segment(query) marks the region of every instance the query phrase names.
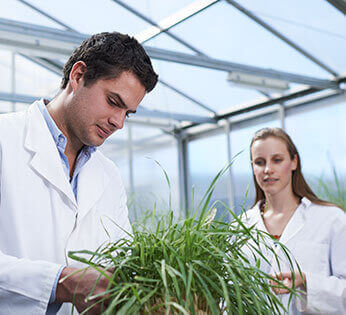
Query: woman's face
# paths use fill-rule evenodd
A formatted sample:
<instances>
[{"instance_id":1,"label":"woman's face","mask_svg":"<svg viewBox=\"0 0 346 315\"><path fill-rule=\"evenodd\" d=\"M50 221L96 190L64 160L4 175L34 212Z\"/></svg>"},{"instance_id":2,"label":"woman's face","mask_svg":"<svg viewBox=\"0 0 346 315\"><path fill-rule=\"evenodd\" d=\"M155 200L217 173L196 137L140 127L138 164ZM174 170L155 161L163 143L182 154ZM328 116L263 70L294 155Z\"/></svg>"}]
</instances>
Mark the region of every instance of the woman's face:
<instances>
[{"instance_id":1,"label":"woman's face","mask_svg":"<svg viewBox=\"0 0 346 315\"><path fill-rule=\"evenodd\" d=\"M285 142L279 138L273 137L268 137L268 138L255 141L251 147L252 165L256 181L266 196L274 196L280 193L292 193L292 171L297 169L297 155L292 161L289 155Z\"/></svg>"}]
</instances>

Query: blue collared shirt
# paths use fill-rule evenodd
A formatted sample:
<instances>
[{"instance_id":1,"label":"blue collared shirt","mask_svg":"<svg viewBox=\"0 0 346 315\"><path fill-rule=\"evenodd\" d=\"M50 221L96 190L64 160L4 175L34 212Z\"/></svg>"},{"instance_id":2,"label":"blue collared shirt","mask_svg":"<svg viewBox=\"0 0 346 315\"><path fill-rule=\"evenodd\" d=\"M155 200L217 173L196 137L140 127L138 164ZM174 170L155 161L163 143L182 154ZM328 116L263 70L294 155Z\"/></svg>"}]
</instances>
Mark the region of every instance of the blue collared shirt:
<instances>
[{"instance_id":1,"label":"blue collared shirt","mask_svg":"<svg viewBox=\"0 0 346 315\"><path fill-rule=\"evenodd\" d=\"M81 150L77 158L74 171L71 180L69 175L70 169L68 159L65 154L65 150L67 142L65 135L59 129L47 110L46 105L49 102L46 100L41 100L38 102L38 106L47 124L49 130L53 138L59 153L64 171L67 179L70 183L77 202L77 194L78 176L82 168L87 162L90 158L92 153L96 151L96 147L92 146L84 146ZM65 266L62 266L59 271L56 278L51 294L50 298L49 303L53 303L56 298L56 292L58 281L60 277L61 273ZM50 305L47 314L51 312L54 313L60 308L60 305L54 304L56 305Z\"/></svg>"}]
</instances>

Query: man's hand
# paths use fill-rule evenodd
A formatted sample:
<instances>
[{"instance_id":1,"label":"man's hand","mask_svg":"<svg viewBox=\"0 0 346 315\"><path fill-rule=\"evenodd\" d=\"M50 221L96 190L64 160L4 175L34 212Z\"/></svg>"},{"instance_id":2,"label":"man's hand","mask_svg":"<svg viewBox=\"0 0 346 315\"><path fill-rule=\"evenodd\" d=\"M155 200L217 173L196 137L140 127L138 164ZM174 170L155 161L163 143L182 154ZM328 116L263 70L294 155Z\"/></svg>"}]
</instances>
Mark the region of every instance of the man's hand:
<instances>
[{"instance_id":1,"label":"man's hand","mask_svg":"<svg viewBox=\"0 0 346 315\"><path fill-rule=\"evenodd\" d=\"M293 283L293 273L291 272L284 272L286 273L281 273L274 275L271 276L279 281L271 280L270 279L270 283L275 294L286 294L290 292L288 289L280 288L275 287L282 284L288 288L292 288L294 283L296 288L305 289L306 283L306 277L304 273L302 271L302 277L299 272L295 272L294 275L295 278Z\"/></svg>"},{"instance_id":2,"label":"man's hand","mask_svg":"<svg viewBox=\"0 0 346 315\"><path fill-rule=\"evenodd\" d=\"M92 305L104 298L106 296L102 296L91 300L86 298L91 294L93 296L104 293L111 285L109 280L103 274L100 278L100 273L96 270L92 268L81 269L81 270L75 268L65 267L62 272L58 284L56 294L56 301L60 303L67 302L73 302L78 312L82 312ZM101 312L106 310L107 305L107 301L98 303L87 312L87 314L94 315L99 315ZM112 278L111 272L104 270L105 274ZM64 277L68 276L66 279L60 282L60 280L66 278Z\"/></svg>"}]
</instances>

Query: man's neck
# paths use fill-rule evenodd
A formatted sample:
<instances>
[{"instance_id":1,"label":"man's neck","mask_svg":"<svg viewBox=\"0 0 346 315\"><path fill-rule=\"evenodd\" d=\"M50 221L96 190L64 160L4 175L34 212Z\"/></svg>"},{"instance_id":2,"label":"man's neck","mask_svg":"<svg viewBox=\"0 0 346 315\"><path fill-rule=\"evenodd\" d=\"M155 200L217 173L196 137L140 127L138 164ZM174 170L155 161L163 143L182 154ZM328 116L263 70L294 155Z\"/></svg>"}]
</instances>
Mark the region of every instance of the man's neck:
<instances>
[{"instance_id":1,"label":"man's neck","mask_svg":"<svg viewBox=\"0 0 346 315\"><path fill-rule=\"evenodd\" d=\"M63 90L51 101L46 106L49 113L52 118L59 129L64 135L66 137L66 141L65 154L68 159L70 172L70 178L72 178L73 173L75 166L76 159L79 153L83 149L83 144L75 137L71 136L72 132L69 130L65 116L65 111L67 106L68 98L68 94L66 90Z\"/></svg>"}]
</instances>

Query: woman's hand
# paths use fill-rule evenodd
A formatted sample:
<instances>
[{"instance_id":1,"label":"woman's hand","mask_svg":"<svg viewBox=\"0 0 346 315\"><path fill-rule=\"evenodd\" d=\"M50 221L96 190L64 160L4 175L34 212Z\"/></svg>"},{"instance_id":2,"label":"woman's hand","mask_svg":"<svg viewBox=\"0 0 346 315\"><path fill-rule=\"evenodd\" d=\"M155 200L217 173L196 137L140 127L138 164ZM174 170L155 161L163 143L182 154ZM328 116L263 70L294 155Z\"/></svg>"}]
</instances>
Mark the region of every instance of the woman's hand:
<instances>
[{"instance_id":1,"label":"woman's hand","mask_svg":"<svg viewBox=\"0 0 346 315\"><path fill-rule=\"evenodd\" d=\"M277 281L273 280L270 280L270 283L275 294L286 294L290 292L288 289L283 288L279 288L276 286L281 285L283 285L289 288L292 288L294 283L296 289L297 288L304 289L305 291L306 283L306 277L304 272L300 273L296 271L295 273L289 272L277 273L279 274L272 275L272 277L278 279ZM293 279L293 274L294 276L294 282Z\"/></svg>"}]
</instances>

